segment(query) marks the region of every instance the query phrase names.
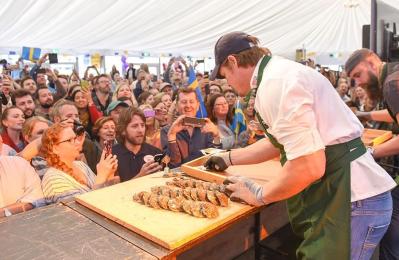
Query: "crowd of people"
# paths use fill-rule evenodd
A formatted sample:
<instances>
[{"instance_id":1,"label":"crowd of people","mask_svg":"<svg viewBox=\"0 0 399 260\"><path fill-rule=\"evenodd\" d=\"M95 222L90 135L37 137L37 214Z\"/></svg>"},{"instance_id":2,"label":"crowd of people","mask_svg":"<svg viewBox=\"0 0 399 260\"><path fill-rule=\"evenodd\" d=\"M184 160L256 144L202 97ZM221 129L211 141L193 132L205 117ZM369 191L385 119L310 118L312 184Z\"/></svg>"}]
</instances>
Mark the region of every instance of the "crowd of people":
<instances>
[{"instance_id":1,"label":"crowd of people","mask_svg":"<svg viewBox=\"0 0 399 260\"><path fill-rule=\"evenodd\" d=\"M70 199L76 195L157 172L167 168L176 168L185 163L204 155L207 148L214 148L226 150L245 147L266 138L273 143L274 137L268 133L263 121L255 111L256 93L250 91L245 98L239 96L234 88L224 79L210 79L208 73L196 73L199 91L191 87L189 81L190 68L182 57L171 58L162 76L151 75L147 64L141 64L137 70L131 63L126 71L120 72L114 66L108 74L100 74L95 66L89 66L82 77L75 71L68 75L62 75L57 70L42 66L49 55L44 54L30 70L26 67L20 71L21 78L16 79L7 74L2 74L0 83L1 97L0 180L0 217L5 217L48 204ZM329 80L294 64L286 63L298 72L303 70L329 88L327 92L337 103L346 103L361 120L365 127L382 129L392 127L392 123L381 125L382 113L385 117L388 112L372 113L385 110L384 104L376 101L382 101L349 78L345 71L338 73L321 68L319 72ZM278 114L277 127L298 126L287 118L291 115L299 115L295 108L287 104L279 107L288 114ZM204 101L208 116L203 119L201 127L185 123L187 118L195 118ZM356 125L356 135L362 129L353 115L345 114L348 108L341 108L340 112ZM254 158L238 158L239 151L245 154L245 150L235 150L233 161L244 163L253 162ZM220 154L226 168L232 164L232 156L230 152ZM167 160L159 161L153 160L156 155L166 156ZM233 81L235 76L225 69L223 73ZM268 56L267 51L261 50L262 59ZM287 137L288 146L297 143ZM307 62L307 66L317 69L313 62ZM231 57L230 65L237 61ZM322 94L316 98L326 100ZM259 187L249 181L251 187ZM314 147L320 144L314 141ZM264 118L268 113L263 111Z\"/></svg>"},{"instance_id":2,"label":"crowd of people","mask_svg":"<svg viewBox=\"0 0 399 260\"><path fill-rule=\"evenodd\" d=\"M396 259L398 252L397 239L398 189L391 177L396 177L395 171L390 175L374 160L398 154L397 137L379 146L366 148L361 139L363 127L394 130L398 120L397 67L383 63L372 51L361 49L350 56L343 72L334 72L308 61L303 65L271 55L270 50L258 46L258 38L239 32L234 32L221 37L215 47L215 68L211 74L197 72L194 85L192 81L192 69L182 57L171 58L162 75L152 75L147 65L142 63L137 70L131 63L126 71L118 71L114 66L108 74L99 72L95 66L88 66L82 78L75 70L68 76L44 65L49 55L43 55L32 68L13 66L4 67L0 83L1 123L0 148L0 217L6 217L38 207L71 199L76 195L161 171L175 168L204 155L209 147L223 150L207 158L205 166L212 170L225 170L231 165L242 165L264 162L280 155L282 171L263 186L244 176L227 177L232 197L253 205L263 205L287 199L288 212L294 233L303 240L297 249L298 258L340 257L346 259L370 258L379 242L381 259ZM187 122L196 117L205 105L207 114L198 125ZM7 72L11 68L14 76L19 73L20 78L11 77Z\"/></svg>"},{"instance_id":3,"label":"crowd of people","mask_svg":"<svg viewBox=\"0 0 399 260\"><path fill-rule=\"evenodd\" d=\"M1 178L1 185L8 187L3 192L0 202L0 216L18 213L39 206L57 202L91 190L159 171L166 167L172 169L203 155L203 150L209 148L228 149L247 146L264 137L254 114L254 98L249 96L249 102L245 102L225 80L210 81L207 73L196 72L196 79L202 95L200 99L197 92L188 86L189 68L185 60L179 57L171 59L163 75L159 77L151 74L147 65L143 64L137 70L131 64L126 72L119 72L114 66L110 74L100 74L95 66L89 66L81 78L75 70L69 75L63 75L45 65L48 55L44 54L30 70L27 65L19 74L21 78L12 77L6 73L2 73L0 84L2 109L1 110L1 152L0 163L4 166L0 171L1 176L10 174L11 169L7 165L14 164L28 171L20 181ZM201 128L183 124L184 118L195 117L201 100L205 101L208 117ZM245 121L238 132L234 127L233 122L237 105L243 112ZM144 160L144 156L161 154L169 156L167 163ZM107 151L107 143L112 146L112 151Z\"/></svg>"},{"instance_id":4,"label":"crowd of people","mask_svg":"<svg viewBox=\"0 0 399 260\"><path fill-rule=\"evenodd\" d=\"M223 79L210 80L207 73L196 72L196 77L208 115L202 128L182 124L185 117L195 117L200 105L200 99L197 92L188 86L189 68L185 60L180 57L171 59L163 75L159 77L150 73L147 64L142 64L138 70L131 63L127 71L120 73L114 66L109 74L100 74L95 66L88 66L82 78L75 70L69 75L61 75L57 70L42 66L46 61L48 55L44 54L29 71L27 65L19 74L24 78L14 79L6 74L1 75L0 89L2 93L1 128L2 156L15 156L6 160L15 160L15 164L22 164L20 158L24 158L36 171L38 180L29 184L37 186L33 190L26 187L15 187L16 189L32 191L36 194L44 194L37 198L38 204L27 203L31 205L43 205L56 202L89 190L153 173L167 167L174 168L203 155L202 149L211 148L229 149L247 146L265 137L254 111L255 96L239 97L233 88ZM320 72L329 79L344 102L357 111L371 111L379 108L366 94L360 86L355 87L344 71L339 74L321 68ZM24 193L19 194L15 194L0 204L0 208L12 208L12 213L18 213L21 208L14 208L14 204L23 201ZM244 126L237 131L233 123L237 107L242 107L245 120ZM144 156L162 154L169 155L168 165L152 161L144 162ZM113 144L111 155L105 154L105 141ZM365 126L377 128L378 125L369 120L364 122ZM305 65L316 67L312 61ZM19 186L28 184L23 181Z\"/></svg>"}]
</instances>

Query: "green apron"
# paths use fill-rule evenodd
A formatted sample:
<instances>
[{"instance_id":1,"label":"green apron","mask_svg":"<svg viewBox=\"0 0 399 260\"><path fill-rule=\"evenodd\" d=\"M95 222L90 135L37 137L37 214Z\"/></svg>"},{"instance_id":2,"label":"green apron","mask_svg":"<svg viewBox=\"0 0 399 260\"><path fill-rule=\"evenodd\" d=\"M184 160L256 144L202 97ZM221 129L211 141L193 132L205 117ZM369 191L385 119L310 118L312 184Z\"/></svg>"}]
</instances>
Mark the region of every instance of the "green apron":
<instances>
[{"instance_id":1,"label":"green apron","mask_svg":"<svg viewBox=\"0 0 399 260\"><path fill-rule=\"evenodd\" d=\"M360 138L357 138L348 142L334 145L326 146L325 150L326 162L326 168L323 177L309 186L303 191L287 200L287 205L290 222L293 230L302 240L296 252L297 259L308 259L339 260L350 259L351 229L350 230L351 208L350 167L351 161L355 160L365 153L366 149ZM267 130L268 127L257 112L255 113L265 133L273 145L280 150L280 161L283 166L287 160L284 148ZM257 86L259 87L266 65L270 59L267 55L261 62L257 79Z\"/></svg>"}]
</instances>

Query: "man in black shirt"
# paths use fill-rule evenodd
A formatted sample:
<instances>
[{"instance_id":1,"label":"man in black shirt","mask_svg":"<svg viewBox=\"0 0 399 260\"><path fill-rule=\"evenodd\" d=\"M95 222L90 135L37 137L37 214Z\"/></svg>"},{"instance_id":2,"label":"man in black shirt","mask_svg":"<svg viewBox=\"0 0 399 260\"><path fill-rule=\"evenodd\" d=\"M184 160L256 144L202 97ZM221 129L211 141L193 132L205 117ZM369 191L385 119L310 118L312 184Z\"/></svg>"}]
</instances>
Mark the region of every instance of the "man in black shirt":
<instances>
[{"instance_id":1,"label":"man in black shirt","mask_svg":"<svg viewBox=\"0 0 399 260\"><path fill-rule=\"evenodd\" d=\"M387 106L387 111L386 116L390 116L392 120L398 123L399 119L399 64L382 62L378 56L373 52L367 49L361 49L356 51L350 56L345 65L345 69L347 73L357 84L365 89L369 98L376 101L381 100L385 101ZM393 210L391 223L380 244L380 259L384 260L389 259L399 259L399 188L398 186L392 190ZM374 158L379 158L399 154L399 136L398 136L378 146L371 148L371 152ZM372 119L376 120L376 111L368 113L368 119ZM399 184L399 176L396 176L396 180ZM380 113L379 117L383 116Z\"/></svg>"},{"instance_id":2,"label":"man in black shirt","mask_svg":"<svg viewBox=\"0 0 399 260\"><path fill-rule=\"evenodd\" d=\"M162 169L161 165L154 161L151 157L162 152L159 149L145 142L145 117L141 110L133 107L129 107L121 112L117 126L117 137L118 143L112 149L112 153L118 157L118 167L117 171L120 177L121 182L129 180L133 178L144 176L158 171ZM150 155L149 158L145 156Z\"/></svg>"}]
</instances>

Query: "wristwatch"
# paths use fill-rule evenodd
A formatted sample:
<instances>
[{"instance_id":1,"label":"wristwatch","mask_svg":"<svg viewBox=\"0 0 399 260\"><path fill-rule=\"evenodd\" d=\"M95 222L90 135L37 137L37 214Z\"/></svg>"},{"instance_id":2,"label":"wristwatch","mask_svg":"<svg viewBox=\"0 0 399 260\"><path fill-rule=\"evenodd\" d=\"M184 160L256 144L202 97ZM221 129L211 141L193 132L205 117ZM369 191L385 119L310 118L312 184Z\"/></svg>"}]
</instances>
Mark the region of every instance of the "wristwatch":
<instances>
[{"instance_id":1,"label":"wristwatch","mask_svg":"<svg viewBox=\"0 0 399 260\"><path fill-rule=\"evenodd\" d=\"M4 208L4 213L5 217L8 217L12 215L12 213L7 209L9 208Z\"/></svg>"}]
</instances>

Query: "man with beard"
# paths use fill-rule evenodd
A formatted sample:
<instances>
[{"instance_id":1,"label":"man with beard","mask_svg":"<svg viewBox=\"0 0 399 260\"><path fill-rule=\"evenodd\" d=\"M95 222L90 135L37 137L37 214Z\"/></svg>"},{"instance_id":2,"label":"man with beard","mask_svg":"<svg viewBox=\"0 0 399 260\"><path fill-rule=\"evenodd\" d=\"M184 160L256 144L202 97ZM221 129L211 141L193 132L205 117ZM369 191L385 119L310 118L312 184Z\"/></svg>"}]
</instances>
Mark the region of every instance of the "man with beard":
<instances>
[{"instance_id":1,"label":"man with beard","mask_svg":"<svg viewBox=\"0 0 399 260\"><path fill-rule=\"evenodd\" d=\"M37 90L37 97L39 106L36 108L36 112L35 110L36 115L42 116L49 120L49 112L50 108L53 104L54 103L54 99L52 94L46 86L39 86L39 88Z\"/></svg>"},{"instance_id":2,"label":"man with beard","mask_svg":"<svg viewBox=\"0 0 399 260\"><path fill-rule=\"evenodd\" d=\"M356 84L364 88L369 96L372 100L379 100L383 99L387 105L387 110L373 112L368 112L369 119L376 119L376 113L382 114L386 111L385 117L389 115L394 122L398 123L399 119L399 68L398 63L393 63L389 64L381 61L379 57L373 52L367 49L361 49L356 51L350 56L345 65L345 70L350 77L355 80ZM392 189L393 207L392 220L388 230L380 244L380 259L399 259L399 188ZM386 156L399 155L399 137L397 136L383 144L370 148L372 154L374 158L381 158ZM399 183L399 176L393 176Z\"/></svg>"},{"instance_id":3,"label":"man with beard","mask_svg":"<svg viewBox=\"0 0 399 260\"><path fill-rule=\"evenodd\" d=\"M93 101L96 106L98 110L105 114L106 110L108 106L112 101L111 85L111 81L109 77L104 74L100 74L97 78L95 82L95 87L92 93L92 95Z\"/></svg>"},{"instance_id":4,"label":"man with beard","mask_svg":"<svg viewBox=\"0 0 399 260\"><path fill-rule=\"evenodd\" d=\"M162 152L159 149L145 142L145 118L143 112L134 107L130 107L125 109L121 112L117 126L117 137L118 143L112 149L112 153L117 156L118 162L118 167L117 171L120 178L121 182L129 180L133 178L144 176L158 171L162 169L161 165L154 161L151 157ZM145 156L150 155L149 158Z\"/></svg>"},{"instance_id":5,"label":"man with beard","mask_svg":"<svg viewBox=\"0 0 399 260\"><path fill-rule=\"evenodd\" d=\"M32 96L28 90L24 89L19 89L15 91L14 91L11 97L11 98L13 105L14 105L22 110L25 116L25 119L29 118L35 115L35 104L33 100Z\"/></svg>"}]
</instances>

